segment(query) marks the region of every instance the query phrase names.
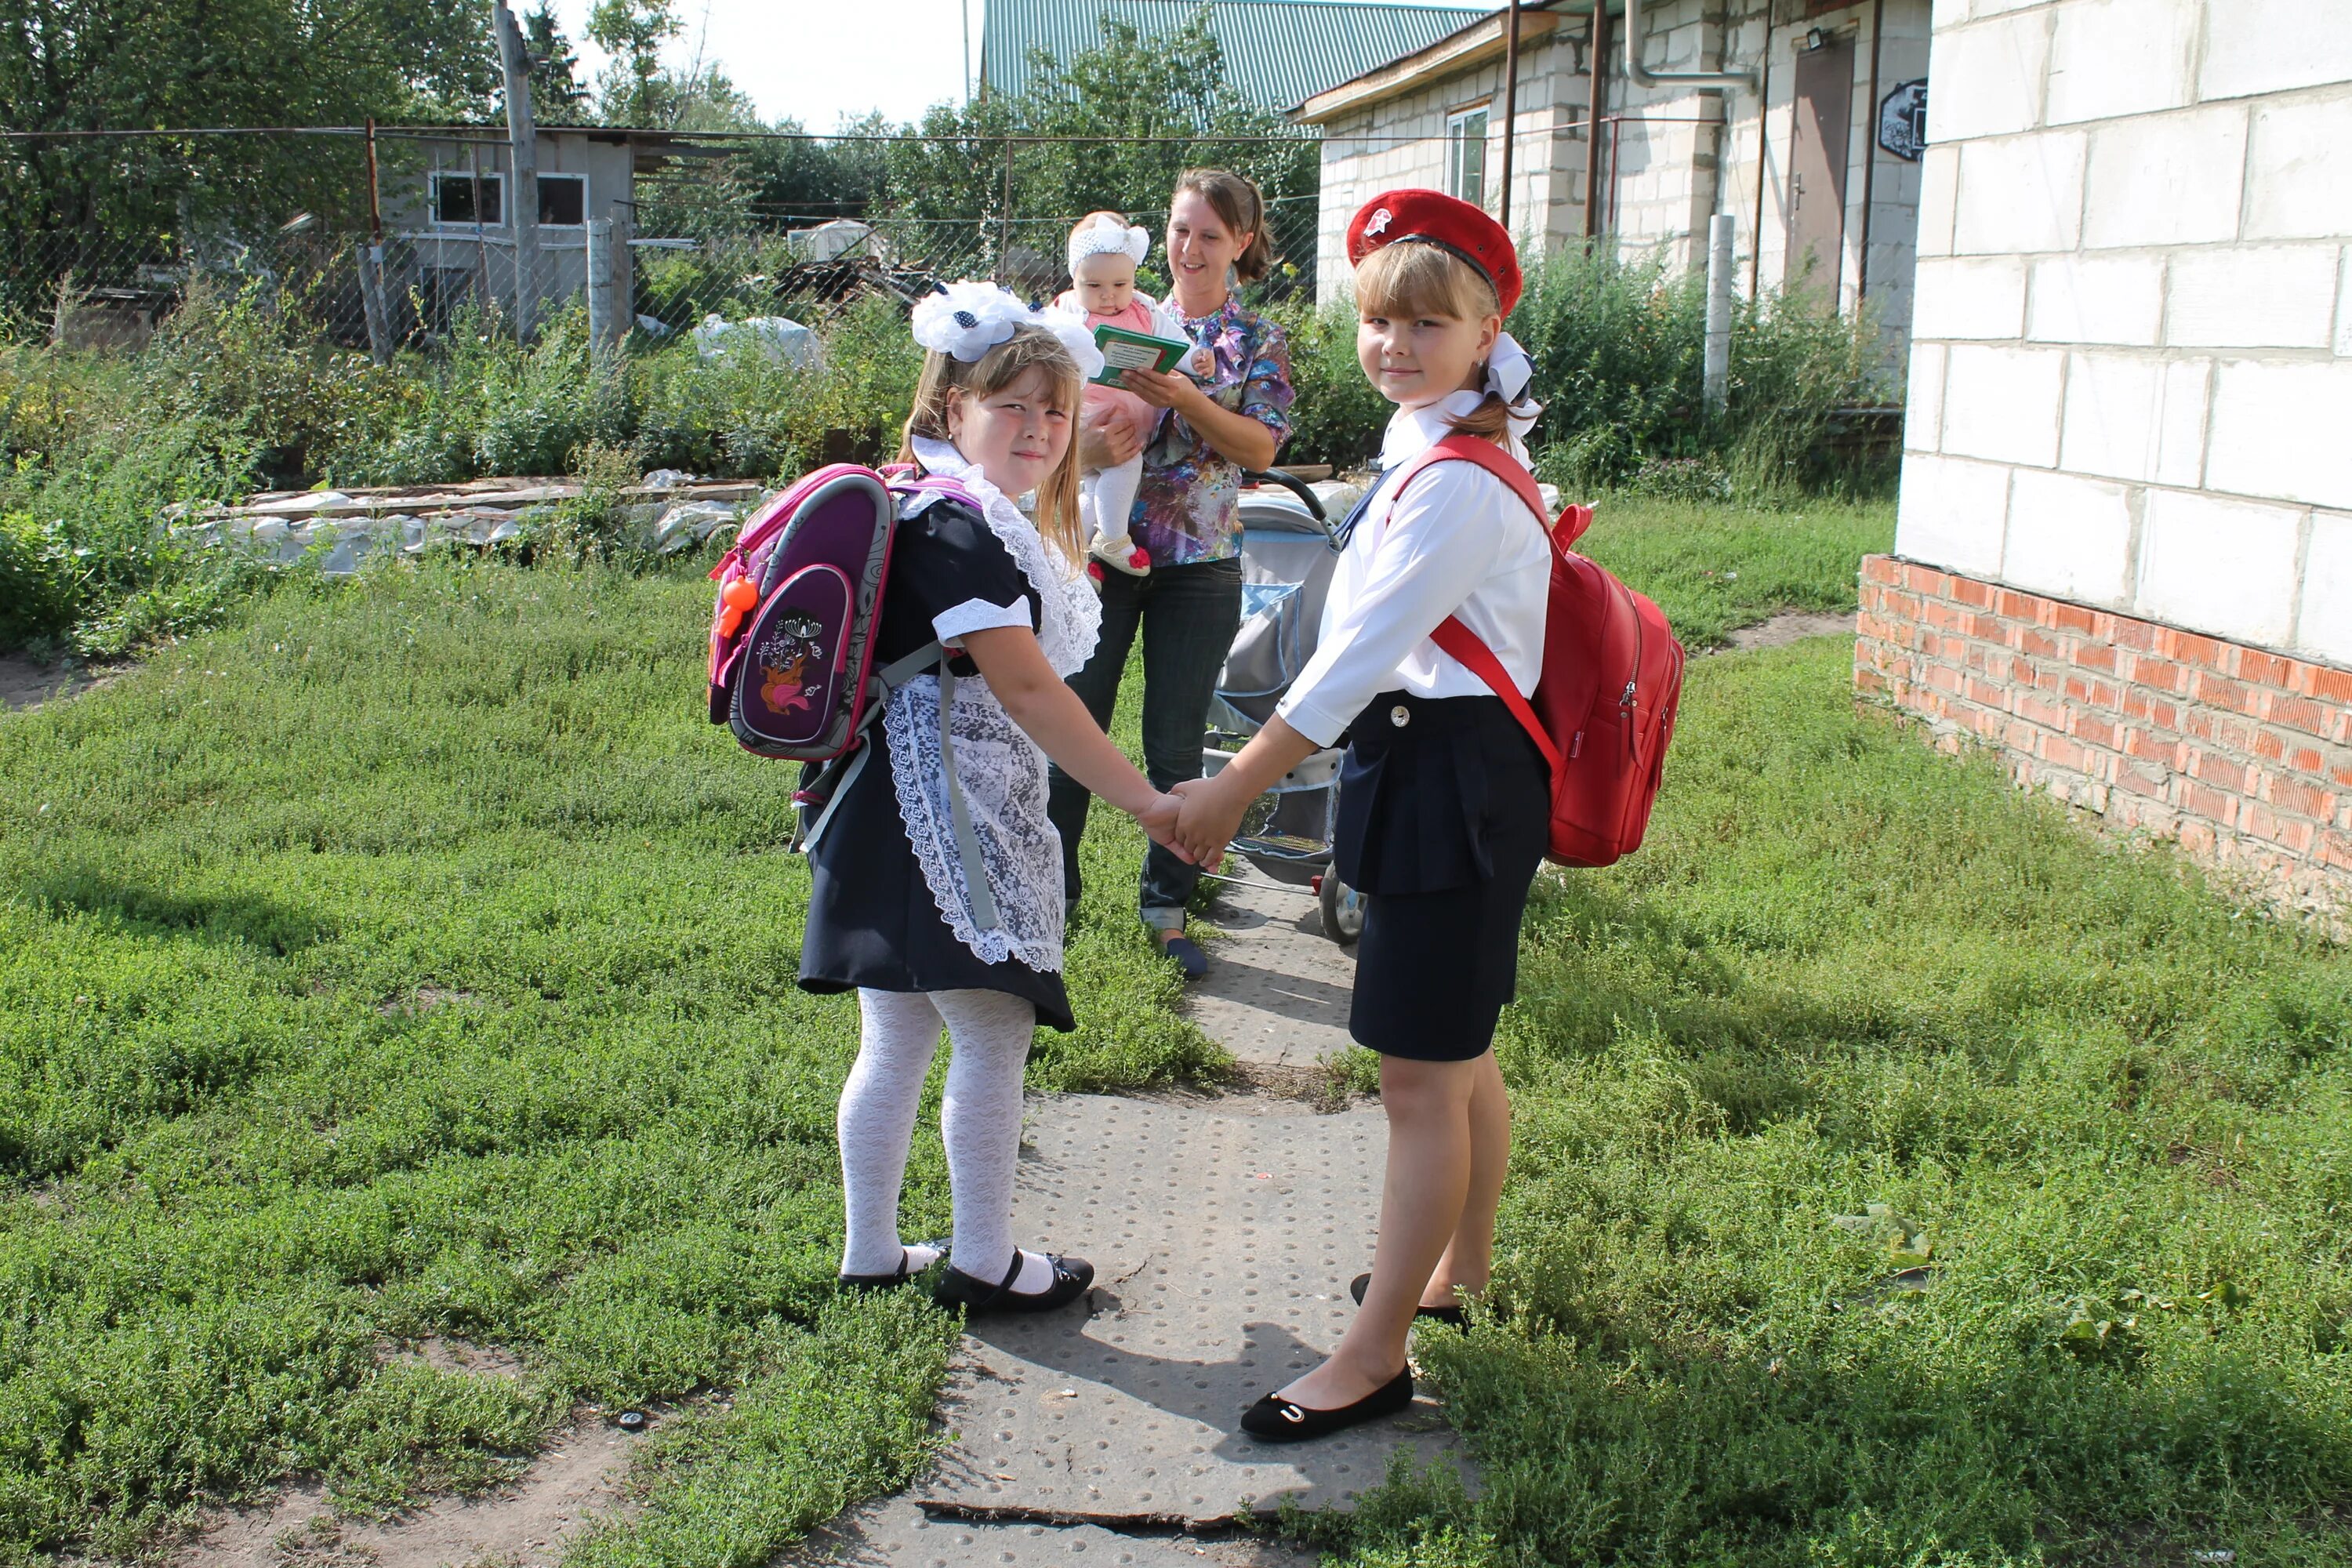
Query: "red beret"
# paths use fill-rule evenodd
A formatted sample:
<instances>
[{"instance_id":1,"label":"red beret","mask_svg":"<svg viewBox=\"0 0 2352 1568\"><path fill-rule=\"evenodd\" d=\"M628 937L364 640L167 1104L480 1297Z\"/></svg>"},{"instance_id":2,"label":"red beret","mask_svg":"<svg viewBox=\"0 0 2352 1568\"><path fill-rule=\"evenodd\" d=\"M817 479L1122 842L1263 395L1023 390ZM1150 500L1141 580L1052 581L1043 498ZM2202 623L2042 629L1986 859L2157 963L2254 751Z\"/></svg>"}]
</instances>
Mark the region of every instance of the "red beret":
<instances>
[{"instance_id":1,"label":"red beret","mask_svg":"<svg viewBox=\"0 0 2352 1568\"><path fill-rule=\"evenodd\" d=\"M1505 227L1478 206L1435 191L1408 188L1385 192L1371 198L1357 212L1347 231L1347 250L1352 267L1372 251L1395 241L1412 241L1435 245L1457 256L1482 274L1494 288L1502 315L1507 318L1521 296L1522 279L1515 247Z\"/></svg>"}]
</instances>

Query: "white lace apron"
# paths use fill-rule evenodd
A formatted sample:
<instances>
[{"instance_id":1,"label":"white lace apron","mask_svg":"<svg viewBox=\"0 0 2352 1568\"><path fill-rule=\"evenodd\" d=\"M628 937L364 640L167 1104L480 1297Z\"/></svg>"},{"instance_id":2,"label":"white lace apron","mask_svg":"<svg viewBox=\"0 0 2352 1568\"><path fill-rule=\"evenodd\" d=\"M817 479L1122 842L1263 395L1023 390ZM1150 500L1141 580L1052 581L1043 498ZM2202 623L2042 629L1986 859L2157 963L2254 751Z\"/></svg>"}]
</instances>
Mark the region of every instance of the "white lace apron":
<instances>
[{"instance_id":1,"label":"white lace apron","mask_svg":"<svg viewBox=\"0 0 2352 1568\"><path fill-rule=\"evenodd\" d=\"M987 963L1013 958L1039 972L1059 972L1063 960L1064 912L1060 840L1047 816L1046 758L978 676L956 678L948 713L955 774L975 837L996 919L990 926L977 913L957 845L942 740L940 679L931 673L916 677L892 693L883 715L899 811L920 870L942 917L959 941ZM958 479L982 505L984 520L1040 597L1038 641L1050 668L1064 679L1084 667L1098 638L1101 604L1089 581L1071 566L1019 509L948 443L917 438L913 450L927 472ZM918 495L901 516L915 516L938 498Z\"/></svg>"}]
</instances>

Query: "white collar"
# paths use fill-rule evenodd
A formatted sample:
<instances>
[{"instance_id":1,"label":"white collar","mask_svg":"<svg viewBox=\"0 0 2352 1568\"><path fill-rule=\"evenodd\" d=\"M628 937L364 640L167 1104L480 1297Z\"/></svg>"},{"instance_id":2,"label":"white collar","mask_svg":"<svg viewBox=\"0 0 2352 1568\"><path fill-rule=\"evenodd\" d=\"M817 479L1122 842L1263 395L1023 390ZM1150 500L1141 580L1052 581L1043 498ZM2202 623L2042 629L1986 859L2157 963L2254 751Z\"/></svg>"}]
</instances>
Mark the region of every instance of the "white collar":
<instances>
[{"instance_id":1,"label":"white collar","mask_svg":"<svg viewBox=\"0 0 2352 1568\"><path fill-rule=\"evenodd\" d=\"M1382 468L1391 468L1409 460L1450 435L1447 417L1467 416L1478 407L1485 398L1482 391L1458 390L1431 404L1396 408L1388 424L1381 447L1381 460Z\"/></svg>"},{"instance_id":2,"label":"white collar","mask_svg":"<svg viewBox=\"0 0 2352 1568\"><path fill-rule=\"evenodd\" d=\"M1056 674L1066 678L1087 664L1097 639L1101 615L1100 595L1086 574L1041 533L1035 523L950 442L917 436L909 445L926 472L959 480L981 503L983 521L1005 546L1042 601L1038 637L1046 659Z\"/></svg>"}]
</instances>

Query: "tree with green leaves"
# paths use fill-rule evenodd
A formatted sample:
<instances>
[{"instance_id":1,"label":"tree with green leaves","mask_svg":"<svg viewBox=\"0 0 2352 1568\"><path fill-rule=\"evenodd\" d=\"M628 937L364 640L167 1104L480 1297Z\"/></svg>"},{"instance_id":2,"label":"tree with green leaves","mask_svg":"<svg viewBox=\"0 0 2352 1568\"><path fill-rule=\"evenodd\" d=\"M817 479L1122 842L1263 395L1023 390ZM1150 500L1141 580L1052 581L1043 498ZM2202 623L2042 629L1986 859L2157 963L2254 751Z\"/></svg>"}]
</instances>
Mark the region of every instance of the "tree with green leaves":
<instances>
[{"instance_id":1,"label":"tree with green leaves","mask_svg":"<svg viewBox=\"0 0 2352 1568\"><path fill-rule=\"evenodd\" d=\"M1175 30L1147 35L1115 16L1100 19L1098 44L1064 61L1033 49L1030 85L1019 95L990 95L965 107L933 106L916 128L924 140L891 147L886 189L893 213L920 218L1074 218L1090 210L1113 210L1150 219L1163 211L1176 176L1185 167L1210 163L1250 175L1270 199L1313 195L1320 175L1312 135L1243 98L1227 81L1223 54L1202 5ZM1015 240L1057 257L1061 237L1040 247L1034 235ZM1022 142L1023 137L1079 139Z\"/></svg>"},{"instance_id":2,"label":"tree with green leaves","mask_svg":"<svg viewBox=\"0 0 2352 1568\"><path fill-rule=\"evenodd\" d=\"M489 31L478 8L430 0L0 0L0 115L13 131L356 124L370 117L390 121L479 116L488 112L499 70ZM0 280L21 306L45 296L68 270L86 282L131 281L137 265L176 260L192 234L257 235L308 212L331 221L355 222L366 204L356 138L243 137L15 140L0 145L0 203L12 232Z\"/></svg>"},{"instance_id":3,"label":"tree with green leaves","mask_svg":"<svg viewBox=\"0 0 2352 1568\"><path fill-rule=\"evenodd\" d=\"M580 64L569 40L564 37L550 6L543 3L521 17L526 51L531 61L530 81L534 121L542 125L582 123L588 109L589 91L579 77Z\"/></svg>"}]
</instances>

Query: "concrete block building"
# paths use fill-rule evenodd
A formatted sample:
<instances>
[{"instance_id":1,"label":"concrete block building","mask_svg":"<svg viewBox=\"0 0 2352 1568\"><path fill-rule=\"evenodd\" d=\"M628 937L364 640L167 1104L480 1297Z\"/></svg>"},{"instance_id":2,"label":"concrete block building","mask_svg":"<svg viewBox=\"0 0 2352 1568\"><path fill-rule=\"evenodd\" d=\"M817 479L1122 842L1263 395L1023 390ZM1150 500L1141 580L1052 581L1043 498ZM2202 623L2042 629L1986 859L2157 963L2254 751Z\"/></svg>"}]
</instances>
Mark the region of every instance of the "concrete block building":
<instances>
[{"instance_id":1,"label":"concrete block building","mask_svg":"<svg viewBox=\"0 0 2352 1568\"><path fill-rule=\"evenodd\" d=\"M1730 214L1744 289L1752 294L1800 282L1849 310L1866 294L1898 347L1907 328L1931 26L1930 0L1645 0L1631 12L1622 0L1535 0L1522 7L1507 220L1526 248L1605 237L1626 255L1659 254L1676 268L1703 264L1709 218ZM1345 225L1370 195L1404 184L1443 189L1500 212L1507 18L1498 13L1305 100L1296 114L1323 130L1318 297L1345 290ZM1708 86L1636 79L1628 54L1649 72L1742 72L1745 81Z\"/></svg>"},{"instance_id":2,"label":"concrete block building","mask_svg":"<svg viewBox=\"0 0 2352 1568\"><path fill-rule=\"evenodd\" d=\"M2168 837L2302 904L2340 906L2352 889L2352 10L2340 0L1936 0L1896 553L1865 563L1855 680L1930 721L1947 742L1997 746L2015 774L2119 826Z\"/></svg>"}]
</instances>

